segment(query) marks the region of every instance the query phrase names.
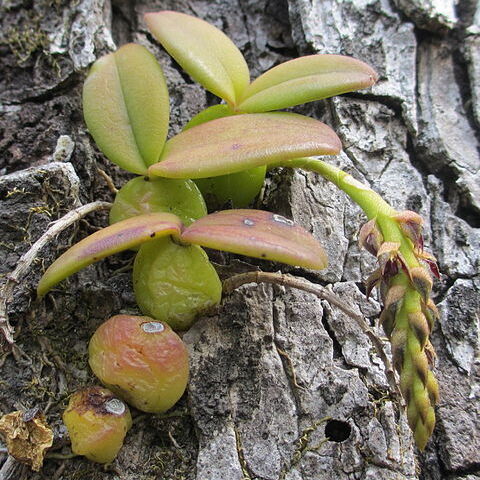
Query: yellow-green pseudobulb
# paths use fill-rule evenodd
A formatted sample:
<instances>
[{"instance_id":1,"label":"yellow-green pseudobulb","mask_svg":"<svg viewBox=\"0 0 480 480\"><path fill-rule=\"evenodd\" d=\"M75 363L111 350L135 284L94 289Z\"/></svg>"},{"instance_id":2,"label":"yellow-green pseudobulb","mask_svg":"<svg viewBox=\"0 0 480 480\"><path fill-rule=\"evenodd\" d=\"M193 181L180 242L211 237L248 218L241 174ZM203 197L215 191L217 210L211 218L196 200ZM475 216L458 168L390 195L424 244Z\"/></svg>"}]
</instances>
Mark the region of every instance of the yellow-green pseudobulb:
<instances>
[{"instance_id":1,"label":"yellow-green pseudobulb","mask_svg":"<svg viewBox=\"0 0 480 480\"><path fill-rule=\"evenodd\" d=\"M176 330L185 330L189 328L198 314L209 309L220 301L222 288L221 283L216 272L202 248L196 245L184 246L178 245L168 238L164 238L150 242L141 247L134 263L133 277L135 297L139 306L143 313L168 324Z\"/></svg>"},{"instance_id":2,"label":"yellow-green pseudobulb","mask_svg":"<svg viewBox=\"0 0 480 480\"><path fill-rule=\"evenodd\" d=\"M110 211L110 225L125 219L144 214L163 212L174 214L187 226L208 213L201 193L193 181L188 179L170 179L164 178L150 179L146 177L136 177L125 184L117 193L112 207Z\"/></svg>"},{"instance_id":3,"label":"yellow-green pseudobulb","mask_svg":"<svg viewBox=\"0 0 480 480\"><path fill-rule=\"evenodd\" d=\"M63 415L63 420L69 432L73 453L83 455L94 462L103 463L110 463L114 460L123 444L124 438L132 423L131 416L127 405L107 389L99 387L90 387L75 393L70 398L68 406Z\"/></svg>"}]
</instances>

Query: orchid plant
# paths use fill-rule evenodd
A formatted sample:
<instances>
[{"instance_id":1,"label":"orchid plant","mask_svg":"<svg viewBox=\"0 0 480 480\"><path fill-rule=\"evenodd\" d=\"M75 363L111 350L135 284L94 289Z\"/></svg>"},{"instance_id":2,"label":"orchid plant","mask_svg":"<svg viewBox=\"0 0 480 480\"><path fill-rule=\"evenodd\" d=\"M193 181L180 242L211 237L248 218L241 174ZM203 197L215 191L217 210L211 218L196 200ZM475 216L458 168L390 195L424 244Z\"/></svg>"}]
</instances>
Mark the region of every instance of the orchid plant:
<instances>
[{"instance_id":1,"label":"orchid plant","mask_svg":"<svg viewBox=\"0 0 480 480\"><path fill-rule=\"evenodd\" d=\"M320 121L299 114L273 111L371 86L378 79L375 70L359 60L339 55L311 55L286 62L269 70L252 82L246 62L238 48L218 29L199 19L177 12L163 11L146 14L146 23L152 34L193 79L225 102L199 112L178 134L167 140L169 117L169 97L163 72L155 58L144 46L129 44L101 58L93 65L84 85L83 100L85 121L100 150L115 164L137 175L118 192L110 214L111 225L74 245L47 269L38 286L38 295L43 296L57 283L91 263L125 249L138 249L133 270L135 297L143 313L178 330L188 329L198 314L221 301L222 285L202 246L314 269L326 268L327 260L323 249L308 232L284 217L268 212L245 209L260 191L268 167L300 168L318 173L344 191L366 214L368 221L360 231L360 244L378 258L379 267L367 281L368 291L378 285L384 307L380 321L392 345L394 366L400 377L400 386L407 405L408 420L418 447L423 449L432 433L435 421L434 406L438 399L438 386L431 369L434 355L429 336L438 313L431 299L432 274L438 276L435 259L423 249L422 220L414 211L398 212L372 190L341 170L317 157L339 154L342 142L332 129ZM213 210L228 203L238 209L208 214L204 196Z\"/></svg>"}]
</instances>

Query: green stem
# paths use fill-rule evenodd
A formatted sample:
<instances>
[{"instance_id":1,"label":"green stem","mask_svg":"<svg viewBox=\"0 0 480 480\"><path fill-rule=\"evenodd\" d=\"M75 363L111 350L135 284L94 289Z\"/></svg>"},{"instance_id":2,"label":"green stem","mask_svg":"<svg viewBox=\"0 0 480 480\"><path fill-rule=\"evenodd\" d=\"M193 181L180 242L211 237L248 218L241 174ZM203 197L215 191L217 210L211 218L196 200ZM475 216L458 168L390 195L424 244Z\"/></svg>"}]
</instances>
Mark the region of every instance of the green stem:
<instances>
[{"instance_id":1,"label":"green stem","mask_svg":"<svg viewBox=\"0 0 480 480\"><path fill-rule=\"evenodd\" d=\"M361 207L369 219L385 215L390 216L397 212L375 192L367 186L356 180L352 176L338 168L321 160L313 158L300 158L286 162L281 166L296 168L300 168L318 173L342 190L355 202Z\"/></svg>"},{"instance_id":2,"label":"green stem","mask_svg":"<svg viewBox=\"0 0 480 480\"><path fill-rule=\"evenodd\" d=\"M403 234L397 222L393 217L397 214L397 211L392 207L377 193L367 186L355 179L349 174L338 168L319 159L313 158L300 158L274 165L283 167L296 168L301 168L308 171L312 171L317 173L334 184L348 195L364 212L369 220L375 218L378 226L381 231L385 241L400 243L400 251L409 267L415 267L419 265L412 248L411 243Z\"/></svg>"}]
</instances>

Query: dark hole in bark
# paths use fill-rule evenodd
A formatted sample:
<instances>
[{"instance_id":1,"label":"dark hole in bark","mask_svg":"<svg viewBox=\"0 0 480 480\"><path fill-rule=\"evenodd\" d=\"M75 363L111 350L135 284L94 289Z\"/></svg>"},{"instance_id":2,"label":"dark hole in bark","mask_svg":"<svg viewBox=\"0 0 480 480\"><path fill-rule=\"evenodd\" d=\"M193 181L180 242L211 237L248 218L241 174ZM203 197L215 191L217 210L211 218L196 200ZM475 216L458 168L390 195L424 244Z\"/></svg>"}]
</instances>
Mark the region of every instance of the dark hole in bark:
<instances>
[{"instance_id":1,"label":"dark hole in bark","mask_svg":"<svg viewBox=\"0 0 480 480\"><path fill-rule=\"evenodd\" d=\"M348 439L351 433L351 426L346 422L338 420L332 419L327 422L325 429L325 434L326 438L330 441L338 442L342 442Z\"/></svg>"}]
</instances>

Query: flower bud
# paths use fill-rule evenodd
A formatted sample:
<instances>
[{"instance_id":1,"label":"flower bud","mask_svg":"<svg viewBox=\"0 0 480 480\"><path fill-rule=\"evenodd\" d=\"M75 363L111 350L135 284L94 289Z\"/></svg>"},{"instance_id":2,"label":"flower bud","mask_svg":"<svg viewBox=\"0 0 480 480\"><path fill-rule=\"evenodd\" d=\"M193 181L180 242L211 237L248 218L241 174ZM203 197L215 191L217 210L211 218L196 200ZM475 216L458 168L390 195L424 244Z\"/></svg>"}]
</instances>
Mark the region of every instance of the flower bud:
<instances>
[{"instance_id":1,"label":"flower bud","mask_svg":"<svg viewBox=\"0 0 480 480\"><path fill-rule=\"evenodd\" d=\"M397 221L401 229L405 236L411 240L414 246L417 250L422 251L423 249L423 238L422 234L423 224L423 218L418 214L412 211L407 210L399 213L394 217Z\"/></svg>"},{"instance_id":2,"label":"flower bud","mask_svg":"<svg viewBox=\"0 0 480 480\"><path fill-rule=\"evenodd\" d=\"M382 280L382 276L381 271L380 269L376 269L367 279L365 282L366 288L366 295L368 299L374 287Z\"/></svg>"},{"instance_id":3,"label":"flower bud","mask_svg":"<svg viewBox=\"0 0 480 480\"><path fill-rule=\"evenodd\" d=\"M130 404L145 412L158 413L168 410L179 400L186 388L189 370L188 353L185 345L177 334L165 323L146 317L127 315L118 315L111 318L99 327L90 340L89 349L89 363L96 376L110 389Z\"/></svg>"},{"instance_id":4,"label":"flower bud","mask_svg":"<svg viewBox=\"0 0 480 480\"><path fill-rule=\"evenodd\" d=\"M400 243L396 242L384 242L378 250L377 255L380 265L385 264L389 260L393 260L398 254L400 247Z\"/></svg>"},{"instance_id":5,"label":"flower bud","mask_svg":"<svg viewBox=\"0 0 480 480\"><path fill-rule=\"evenodd\" d=\"M400 243L396 242L384 242L380 247L377 254L378 261L381 269L383 279L388 282L390 278L396 275L401 269L408 272L408 267L400 251Z\"/></svg>"},{"instance_id":6,"label":"flower bud","mask_svg":"<svg viewBox=\"0 0 480 480\"><path fill-rule=\"evenodd\" d=\"M438 382L435 377L431 371L428 372L428 373L426 386L428 391L430 400L433 405L435 405L439 400L439 387Z\"/></svg>"},{"instance_id":7,"label":"flower bud","mask_svg":"<svg viewBox=\"0 0 480 480\"><path fill-rule=\"evenodd\" d=\"M435 350L430 340L427 340L424 350L426 356L430 367L432 368L435 366L437 357Z\"/></svg>"},{"instance_id":8,"label":"flower bud","mask_svg":"<svg viewBox=\"0 0 480 480\"><path fill-rule=\"evenodd\" d=\"M404 330L395 329L391 337L391 344L393 361L393 365L396 371L400 373L402 370L404 359L406 345L407 339L407 332Z\"/></svg>"},{"instance_id":9,"label":"flower bud","mask_svg":"<svg viewBox=\"0 0 480 480\"><path fill-rule=\"evenodd\" d=\"M374 218L362 226L360 230L358 239L360 247L364 248L370 253L375 256L377 256L377 253L380 247L383 242L383 236L377 226Z\"/></svg>"},{"instance_id":10,"label":"flower bud","mask_svg":"<svg viewBox=\"0 0 480 480\"><path fill-rule=\"evenodd\" d=\"M413 357L413 364L416 370L417 375L424 385L426 385L428 378L429 366L427 358L425 354L421 353Z\"/></svg>"},{"instance_id":11,"label":"flower bud","mask_svg":"<svg viewBox=\"0 0 480 480\"><path fill-rule=\"evenodd\" d=\"M430 295L432 289L433 283L432 279L428 272L422 267L414 267L409 270L411 280L414 287L421 296L424 302L428 302Z\"/></svg>"},{"instance_id":12,"label":"flower bud","mask_svg":"<svg viewBox=\"0 0 480 480\"><path fill-rule=\"evenodd\" d=\"M430 332L429 325L426 318L424 314L420 312L416 312L408 314L408 320L412 329L420 344L420 348L423 349L425 346L429 336Z\"/></svg>"},{"instance_id":13,"label":"flower bud","mask_svg":"<svg viewBox=\"0 0 480 480\"><path fill-rule=\"evenodd\" d=\"M385 295L384 302L384 308L381 314L379 319L379 323L383 328L388 338L390 338L393 330L395 326L396 316L398 311L402 304L406 289L402 286L398 285L396 286L390 287Z\"/></svg>"},{"instance_id":14,"label":"flower bud","mask_svg":"<svg viewBox=\"0 0 480 480\"><path fill-rule=\"evenodd\" d=\"M389 288L388 292L387 292L384 304L385 309L391 310L395 314L396 314L402 302L406 292L406 288L400 285L396 285Z\"/></svg>"},{"instance_id":15,"label":"flower bud","mask_svg":"<svg viewBox=\"0 0 480 480\"><path fill-rule=\"evenodd\" d=\"M431 254L425 251L420 252L422 253L417 253L417 258L427 266L432 274L438 279L440 279L440 274L436 258Z\"/></svg>"},{"instance_id":16,"label":"flower bud","mask_svg":"<svg viewBox=\"0 0 480 480\"><path fill-rule=\"evenodd\" d=\"M131 416L127 405L107 389L100 387L91 387L75 393L70 398L69 404L63 415L63 420L68 430L72 446L72 451L76 454L85 456L90 460L100 463L109 463L114 460L123 444L124 438L132 423Z\"/></svg>"},{"instance_id":17,"label":"flower bud","mask_svg":"<svg viewBox=\"0 0 480 480\"><path fill-rule=\"evenodd\" d=\"M422 310L428 322L430 332L432 332L434 327L435 321L439 319L439 313L438 309L434 303L430 297L426 303L422 305Z\"/></svg>"},{"instance_id":18,"label":"flower bud","mask_svg":"<svg viewBox=\"0 0 480 480\"><path fill-rule=\"evenodd\" d=\"M379 326L383 326L382 327L387 337L390 339L395 325L395 315L392 311L385 309L381 312L379 319Z\"/></svg>"}]
</instances>

